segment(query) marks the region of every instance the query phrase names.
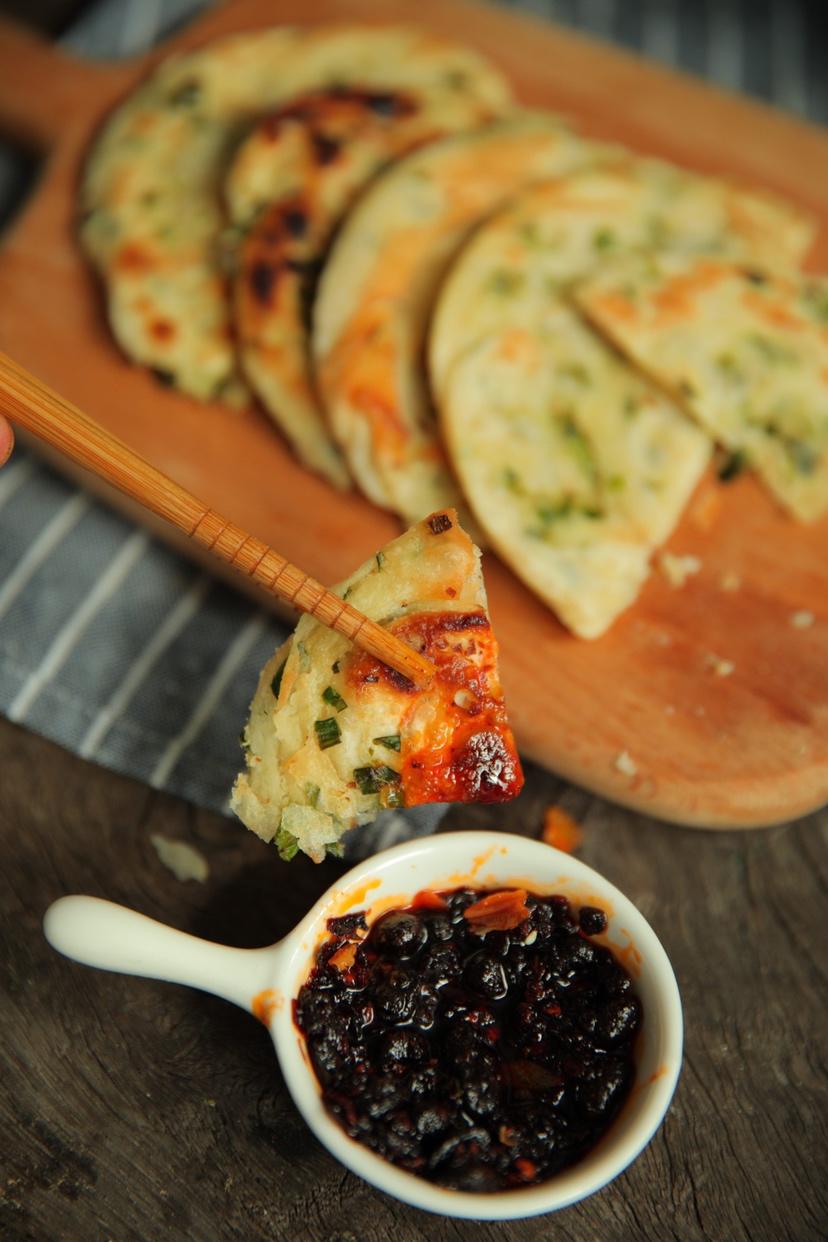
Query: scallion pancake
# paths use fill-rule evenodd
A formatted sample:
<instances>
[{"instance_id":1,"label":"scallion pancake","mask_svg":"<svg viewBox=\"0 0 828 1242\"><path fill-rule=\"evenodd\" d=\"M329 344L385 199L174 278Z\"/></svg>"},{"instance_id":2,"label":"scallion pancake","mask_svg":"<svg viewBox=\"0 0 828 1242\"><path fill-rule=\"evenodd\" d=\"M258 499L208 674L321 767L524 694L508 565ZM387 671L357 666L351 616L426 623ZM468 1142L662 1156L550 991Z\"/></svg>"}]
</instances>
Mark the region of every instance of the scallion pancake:
<instances>
[{"instance_id":1,"label":"scallion pancake","mask_svg":"<svg viewBox=\"0 0 828 1242\"><path fill-rule=\"evenodd\" d=\"M430 138L468 127L470 115L467 101L441 93L396 88L382 90L339 86L296 99L258 124L242 144L235 157L224 190L238 240L233 267L233 318L242 368L249 383L303 462L342 487L349 483L345 464L325 422L315 390L310 362L310 315L316 280L332 232L364 185L395 157Z\"/></svg>"},{"instance_id":2,"label":"scallion pancake","mask_svg":"<svg viewBox=\"0 0 828 1242\"><path fill-rule=\"evenodd\" d=\"M500 73L475 52L448 44L427 33L402 28L338 27L265 29L236 35L164 61L112 114L97 137L86 164L80 195L82 242L104 281L112 330L128 357L153 369L164 381L197 398L244 401L246 392L238 371L229 314L228 293L218 242L224 221L220 190L232 152L251 123L297 95L341 84L411 87L440 99L457 115L467 109L468 125L508 108L510 93Z\"/></svg>"},{"instance_id":3,"label":"scallion pancake","mask_svg":"<svg viewBox=\"0 0 828 1242\"><path fill-rule=\"evenodd\" d=\"M603 157L606 150L581 140L564 124L550 115L528 113L481 131L432 144L401 161L376 181L345 221L323 271L314 312L314 352L318 381L332 428L357 482L370 498L412 522L434 509L458 502L458 491L442 450L430 402L423 365L427 324L436 292L452 258L471 230L521 187Z\"/></svg>"},{"instance_id":4,"label":"scallion pancake","mask_svg":"<svg viewBox=\"0 0 828 1242\"><path fill-rule=\"evenodd\" d=\"M512 569L580 638L598 638L634 600L648 575L651 552L669 536L711 455L710 439L601 341L563 300L555 300L535 327L507 326L480 339L450 367L441 392L441 422L449 453L466 497L488 540Z\"/></svg>"},{"instance_id":5,"label":"scallion pancake","mask_svg":"<svg viewBox=\"0 0 828 1242\"><path fill-rule=\"evenodd\" d=\"M708 433L760 475L776 498L798 519L811 522L828 510L828 280L792 272L781 274L719 258L655 252L600 269L577 292L578 303L602 332L675 397Z\"/></svg>"},{"instance_id":6,"label":"scallion pancake","mask_svg":"<svg viewBox=\"0 0 828 1242\"><path fill-rule=\"evenodd\" d=\"M815 232L812 219L787 202L715 179L703 177L662 162L626 156L605 167L581 170L523 191L508 207L484 225L460 252L440 292L430 336L429 355L431 382L439 393L451 362L486 332L498 331L518 314L529 327L539 319L549 299L617 255L632 249L653 248L731 255L772 267L798 265Z\"/></svg>"}]
</instances>

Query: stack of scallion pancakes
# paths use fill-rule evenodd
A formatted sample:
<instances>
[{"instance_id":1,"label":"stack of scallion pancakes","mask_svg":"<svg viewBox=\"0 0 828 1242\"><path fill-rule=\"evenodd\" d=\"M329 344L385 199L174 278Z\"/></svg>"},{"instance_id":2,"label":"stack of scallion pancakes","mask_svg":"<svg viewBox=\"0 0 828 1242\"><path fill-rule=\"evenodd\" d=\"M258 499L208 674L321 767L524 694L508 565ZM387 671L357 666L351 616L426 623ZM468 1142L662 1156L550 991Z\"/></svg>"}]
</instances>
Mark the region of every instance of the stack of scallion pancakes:
<instances>
[{"instance_id":1,"label":"stack of scallion pancakes","mask_svg":"<svg viewBox=\"0 0 828 1242\"><path fill-rule=\"evenodd\" d=\"M828 510L828 282L798 270L812 238L812 223L795 207L763 194L590 142L554 115L521 110L499 71L475 52L412 29L346 27L247 32L164 62L109 119L91 151L81 191L82 240L105 285L112 329L124 353L191 398L264 405L302 463L342 489L352 484L409 524L452 506L577 636L595 639L637 598L655 550L668 538L716 449L759 475L776 500L802 522Z\"/></svg>"}]
</instances>

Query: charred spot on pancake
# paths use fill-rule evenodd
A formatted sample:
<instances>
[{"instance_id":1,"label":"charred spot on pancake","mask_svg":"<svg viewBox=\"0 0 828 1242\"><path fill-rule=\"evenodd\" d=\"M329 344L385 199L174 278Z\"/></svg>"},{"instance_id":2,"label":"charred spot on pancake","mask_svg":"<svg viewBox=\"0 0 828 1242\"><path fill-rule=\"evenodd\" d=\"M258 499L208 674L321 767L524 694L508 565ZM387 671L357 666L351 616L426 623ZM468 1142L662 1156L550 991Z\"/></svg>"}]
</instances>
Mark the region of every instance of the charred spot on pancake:
<instances>
[{"instance_id":1,"label":"charred spot on pancake","mask_svg":"<svg viewBox=\"0 0 828 1242\"><path fill-rule=\"evenodd\" d=\"M401 93L395 92L365 92L363 97L366 104L371 111L380 116L394 118L411 115L416 111L416 104L412 98Z\"/></svg>"},{"instance_id":2,"label":"charred spot on pancake","mask_svg":"<svg viewBox=\"0 0 828 1242\"><path fill-rule=\"evenodd\" d=\"M459 632L472 628L490 628L488 617L482 611L472 613L449 613L440 615L440 630L450 632Z\"/></svg>"},{"instance_id":3,"label":"charred spot on pancake","mask_svg":"<svg viewBox=\"0 0 828 1242\"><path fill-rule=\"evenodd\" d=\"M500 734L494 731L485 731L472 734L456 757L452 765L468 798L478 802L500 801L517 779L517 769L514 757L510 752Z\"/></svg>"},{"instance_id":4,"label":"charred spot on pancake","mask_svg":"<svg viewBox=\"0 0 828 1242\"><path fill-rule=\"evenodd\" d=\"M342 146L341 141L321 133L312 133L311 138L315 159L321 165L327 165L333 163L338 157Z\"/></svg>"},{"instance_id":5,"label":"charred spot on pancake","mask_svg":"<svg viewBox=\"0 0 828 1242\"><path fill-rule=\"evenodd\" d=\"M436 535L443 533L452 528L452 522L446 513L432 515L428 520L428 525L432 533Z\"/></svg>"},{"instance_id":6,"label":"charred spot on pancake","mask_svg":"<svg viewBox=\"0 0 828 1242\"><path fill-rule=\"evenodd\" d=\"M172 340L176 333L175 325L170 321L163 318L157 318L151 322L149 329L150 333L157 342L166 342Z\"/></svg>"},{"instance_id":7,"label":"charred spot on pancake","mask_svg":"<svg viewBox=\"0 0 828 1242\"><path fill-rule=\"evenodd\" d=\"M271 301L273 290L277 275L277 269L275 265L263 262L257 262L251 268L249 274L249 284L254 297L264 305L269 305Z\"/></svg>"},{"instance_id":8,"label":"charred spot on pancake","mask_svg":"<svg viewBox=\"0 0 828 1242\"><path fill-rule=\"evenodd\" d=\"M759 286L763 285L767 283L767 278L765 274L755 269L746 268L742 270L745 278L753 284Z\"/></svg>"},{"instance_id":9,"label":"charred spot on pancake","mask_svg":"<svg viewBox=\"0 0 828 1242\"><path fill-rule=\"evenodd\" d=\"M306 212L300 208L293 207L285 210L284 215L284 221L285 227L290 236L297 238L304 236L307 230L308 220Z\"/></svg>"},{"instance_id":10,"label":"charred spot on pancake","mask_svg":"<svg viewBox=\"0 0 828 1242\"><path fill-rule=\"evenodd\" d=\"M270 142L275 142L280 135L283 117L279 114L275 114L265 118L260 124L258 133L265 139Z\"/></svg>"},{"instance_id":11,"label":"charred spot on pancake","mask_svg":"<svg viewBox=\"0 0 828 1242\"><path fill-rule=\"evenodd\" d=\"M139 243L130 243L121 247L117 255L115 265L120 271L135 272L147 271L154 266L155 261L151 251Z\"/></svg>"}]
</instances>

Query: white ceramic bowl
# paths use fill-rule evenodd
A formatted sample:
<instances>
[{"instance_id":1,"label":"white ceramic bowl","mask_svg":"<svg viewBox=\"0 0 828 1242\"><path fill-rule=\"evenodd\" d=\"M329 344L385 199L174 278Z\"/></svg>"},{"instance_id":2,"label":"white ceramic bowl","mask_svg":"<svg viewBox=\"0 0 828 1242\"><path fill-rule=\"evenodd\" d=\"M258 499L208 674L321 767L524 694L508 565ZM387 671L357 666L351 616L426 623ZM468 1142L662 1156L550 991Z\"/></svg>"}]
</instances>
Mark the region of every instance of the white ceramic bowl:
<instances>
[{"instance_id":1,"label":"white ceramic bowl","mask_svg":"<svg viewBox=\"0 0 828 1242\"><path fill-rule=\"evenodd\" d=\"M622 893L585 864L540 842L512 835L475 831L438 835L402 844L359 864L324 894L298 926L278 944L260 950L239 950L217 945L173 930L126 909L88 897L64 897L48 909L43 926L50 943L64 954L92 966L190 984L235 1002L267 1022L290 1094L315 1135L347 1168L398 1199L441 1215L477 1219L511 1219L552 1211L577 1202L607 1184L634 1160L662 1122L675 1088L682 1056L682 1011L677 985L667 956L649 924ZM538 894L562 893L576 905L597 905L609 915L608 931L598 939L612 948L630 971L644 1009L634 1086L621 1112L599 1144L583 1160L540 1185L493 1193L471 1193L442 1188L397 1168L348 1137L325 1110L302 1036L294 1024L291 1002L306 979L329 917L364 909L369 922L385 910L408 903L418 890L465 887L523 886Z\"/></svg>"}]
</instances>

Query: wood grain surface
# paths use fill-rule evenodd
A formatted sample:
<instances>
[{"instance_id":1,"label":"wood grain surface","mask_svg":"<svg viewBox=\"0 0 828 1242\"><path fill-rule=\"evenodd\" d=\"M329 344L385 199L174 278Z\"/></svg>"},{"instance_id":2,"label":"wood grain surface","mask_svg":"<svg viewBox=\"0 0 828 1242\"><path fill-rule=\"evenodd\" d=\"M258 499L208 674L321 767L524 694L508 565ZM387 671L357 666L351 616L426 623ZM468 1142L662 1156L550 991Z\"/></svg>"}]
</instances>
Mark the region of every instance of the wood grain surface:
<instances>
[{"instance_id":1,"label":"wood grain surface","mask_svg":"<svg viewBox=\"0 0 828 1242\"><path fill-rule=\"evenodd\" d=\"M485 564L494 624L501 638L504 683L523 752L593 790L667 819L711 827L775 822L804 812L828 800L828 521L804 528L784 516L753 479L745 476L726 488L706 479L669 547L701 558L703 570L679 592L655 573L635 606L597 643L574 640L494 557ZM239 415L170 393L121 358L109 339L99 293L74 241L73 206L79 166L91 134L108 108L161 52L146 60L113 66L85 66L6 28L0 36L0 127L49 152L36 193L6 238L0 259L0 345L184 486L326 583L339 579L396 532L395 521L356 496L341 496L297 466L260 412ZM416 21L485 50L512 76L524 101L568 111L584 130L707 171L724 172L780 191L816 213L824 225L812 261L825 266L828 247L828 138L812 126L563 30L465 0L417 0ZM212 35L281 20L309 21L307 4L298 0L237 0L220 6L174 41L186 47ZM412 20L412 6L400 0L315 0L311 20ZM817 620L807 632L791 626L791 616L807 609ZM716 677L711 656L734 663L732 677ZM634 774L616 766L622 750L634 758ZM735 573L742 587L726 594L720 583Z\"/></svg>"},{"instance_id":2,"label":"wood grain surface","mask_svg":"<svg viewBox=\"0 0 828 1242\"><path fill-rule=\"evenodd\" d=\"M621 886L652 922L675 966L685 1005L686 1059L674 1102L662 1131L627 1172L592 1199L553 1216L498 1225L447 1221L401 1205L343 1170L313 1138L287 1096L265 1028L229 1004L181 987L88 970L55 955L42 936L39 922L50 901L74 890L111 898L191 932L247 948L272 942L289 929L342 870L342 864L281 863L273 851L233 823L86 763L5 722L0 722L0 848L5 861L0 876L0 1031L5 1061L0 1083L0 1235L7 1242L215 1242L267 1239L276 1242L533 1242L552 1237L558 1242L818 1242L828 1221L824 936L828 811L767 832L710 834L673 829L566 787L537 768L529 769L526 792L510 807L452 811L443 828L496 827L538 836L544 807L558 800L585 828L579 855ZM161 865L149 838L155 833L196 846L210 863L207 883L180 883Z\"/></svg>"}]
</instances>

